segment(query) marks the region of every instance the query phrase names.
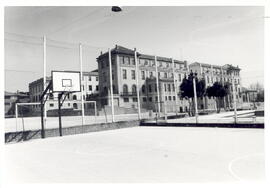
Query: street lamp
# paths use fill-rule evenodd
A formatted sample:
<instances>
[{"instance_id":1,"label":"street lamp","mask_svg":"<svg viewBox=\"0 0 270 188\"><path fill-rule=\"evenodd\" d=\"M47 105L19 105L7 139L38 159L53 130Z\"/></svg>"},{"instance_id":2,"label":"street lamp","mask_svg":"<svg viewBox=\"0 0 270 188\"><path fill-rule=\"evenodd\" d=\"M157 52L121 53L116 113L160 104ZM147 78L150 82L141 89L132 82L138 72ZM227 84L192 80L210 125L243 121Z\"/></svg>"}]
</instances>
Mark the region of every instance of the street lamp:
<instances>
[{"instance_id":1,"label":"street lamp","mask_svg":"<svg viewBox=\"0 0 270 188\"><path fill-rule=\"evenodd\" d=\"M122 10L123 9L119 6L112 6L111 11L116 12L121 12Z\"/></svg>"}]
</instances>

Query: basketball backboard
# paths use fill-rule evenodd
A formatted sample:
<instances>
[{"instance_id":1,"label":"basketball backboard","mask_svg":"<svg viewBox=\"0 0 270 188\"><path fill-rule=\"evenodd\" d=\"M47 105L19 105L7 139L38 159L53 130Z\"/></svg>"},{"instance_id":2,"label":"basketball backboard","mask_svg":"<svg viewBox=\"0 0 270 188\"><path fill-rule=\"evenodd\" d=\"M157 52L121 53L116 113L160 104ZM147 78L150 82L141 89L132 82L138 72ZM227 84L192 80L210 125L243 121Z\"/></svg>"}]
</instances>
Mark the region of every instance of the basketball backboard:
<instances>
[{"instance_id":1,"label":"basketball backboard","mask_svg":"<svg viewBox=\"0 0 270 188\"><path fill-rule=\"evenodd\" d=\"M55 92L79 92L81 91L81 87L80 72L74 71L52 71L52 91Z\"/></svg>"}]
</instances>

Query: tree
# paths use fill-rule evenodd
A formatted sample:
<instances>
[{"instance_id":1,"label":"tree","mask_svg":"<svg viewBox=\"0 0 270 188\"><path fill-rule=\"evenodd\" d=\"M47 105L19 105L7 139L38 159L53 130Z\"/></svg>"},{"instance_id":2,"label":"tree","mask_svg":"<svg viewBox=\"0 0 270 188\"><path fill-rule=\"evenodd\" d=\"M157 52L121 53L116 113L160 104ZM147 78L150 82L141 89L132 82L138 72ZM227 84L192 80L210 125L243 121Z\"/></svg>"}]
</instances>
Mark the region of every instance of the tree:
<instances>
[{"instance_id":1,"label":"tree","mask_svg":"<svg viewBox=\"0 0 270 188\"><path fill-rule=\"evenodd\" d=\"M203 79L198 79L197 74L198 73L195 73L191 72L188 76L187 78L186 74L180 86L181 96L182 97L188 99L189 103L189 115L195 115L195 111L194 96L193 83L193 79L195 76L195 81L196 87L197 97L201 97L205 96L206 89L205 88L205 80ZM192 106L193 111L191 113L191 106Z\"/></svg>"},{"instance_id":2,"label":"tree","mask_svg":"<svg viewBox=\"0 0 270 188\"><path fill-rule=\"evenodd\" d=\"M257 95L256 102L264 102L264 90L260 90L262 91L259 91Z\"/></svg>"},{"instance_id":3,"label":"tree","mask_svg":"<svg viewBox=\"0 0 270 188\"><path fill-rule=\"evenodd\" d=\"M208 87L206 91L208 97L214 97L216 99L217 109L217 113L221 112L220 111L220 107L221 99L228 95L229 93L229 84L227 83L223 85L219 82L215 82L213 85Z\"/></svg>"}]
</instances>

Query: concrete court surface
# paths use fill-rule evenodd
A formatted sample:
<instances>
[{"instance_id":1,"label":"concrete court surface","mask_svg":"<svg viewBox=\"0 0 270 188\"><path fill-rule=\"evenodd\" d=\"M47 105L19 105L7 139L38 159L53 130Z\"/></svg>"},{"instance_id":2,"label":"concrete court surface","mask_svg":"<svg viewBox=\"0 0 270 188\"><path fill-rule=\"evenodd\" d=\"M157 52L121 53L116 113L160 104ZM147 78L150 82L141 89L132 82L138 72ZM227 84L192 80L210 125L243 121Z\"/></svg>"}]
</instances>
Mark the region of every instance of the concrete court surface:
<instances>
[{"instance_id":1,"label":"concrete court surface","mask_svg":"<svg viewBox=\"0 0 270 188\"><path fill-rule=\"evenodd\" d=\"M260 181L265 179L264 168L264 129L203 128L173 127L134 127L129 128L84 134L35 140L22 143L10 144L5 144L5 177L6 183L112 183L172 183L183 182L187 183L200 182L226 182L249 181Z\"/></svg>"}]
</instances>

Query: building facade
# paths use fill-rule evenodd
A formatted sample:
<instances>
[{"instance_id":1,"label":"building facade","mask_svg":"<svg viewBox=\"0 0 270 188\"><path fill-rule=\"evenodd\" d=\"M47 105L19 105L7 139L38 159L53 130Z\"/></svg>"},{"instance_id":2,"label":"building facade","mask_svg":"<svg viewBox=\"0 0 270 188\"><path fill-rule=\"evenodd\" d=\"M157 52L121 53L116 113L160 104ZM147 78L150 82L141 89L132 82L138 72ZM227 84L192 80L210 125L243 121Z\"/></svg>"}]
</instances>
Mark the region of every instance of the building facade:
<instances>
[{"instance_id":1,"label":"building facade","mask_svg":"<svg viewBox=\"0 0 270 188\"><path fill-rule=\"evenodd\" d=\"M185 76L189 74L190 71L197 72L199 77L205 79L206 83L206 87L212 85L215 81L226 82L232 82L234 79L236 84L237 98L240 104L241 92L240 87L241 89L240 69L231 65L220 66L200 63L192 63L188 65L187 61L180 61L169 58L149 55L138 53L136 53L137 57L138 69L136 69L135 56L135 51L121 46L116 45L114 49L111 50L112 78L112 82L114 106L119 107L133 108L138 109L137 86L139 90L140 102L140 107L144 109L157 111L159 105L162 112L165 112L165 105L168 112L176 111L181 112L188 112L189 104L186 99L181 98L180 86ZM107 53L102 53L97 59L99 74L100 101L102 106L111 106L110 87L110 77L109 54ZM200 100L199 109L216 109L216 104L214 100L205 97ZM231 108L233 100L232 91L226 102L223 103L223 107L228 103ZM138 87L136 80L138 75Z\"/></svg>"},{"instance_id":2,"label":"building facade","mask_svg":"<svg viewBox=\"0 0 270 188\"><path fill-rule=\"evenodd\" d=\"M213 85L215 82L219 82L223 84L228 83L229 85L229 95L226 97L224 99L221 103L221 107L224 108L224 107L229 109L233 107L233 83L234 81L235 88L237 107L237 108L241 108L242 106L243 101L241 95L242 90L241 92L242 85L241 84L240 69L237 65L237 67L227 64L223 66L214 65L196 62L189 65L190 71L197 73L197 74L199 78L203 78L205 80L206 88ZM216 108L216 104L215 99L207 97L202 98L204 99L199 100L199 108L211 109Z\"/></svg>"},{"instance_id":3,"label":"building facade","mask_svg":"<svg viewBox=\"0 0 270 188\"><path fill-rule=\"evenodd\" d=\"M184 111L188 106L187 101L179 96L180 91L179 87L188 69L186 61L173 60L169 58L161 57L157 56L155 61L155 56L137 53L138 68L138 72L136 71L135 56L135 51L120 46L116 46L111 52L112 76L114 105L118 107L138 108L137 89L136 78L138 75L138 85L140 100L140 107L144 109L157 111L159 105L162 112L165 110L165 105L168 111ZM108 53L104 53L97 58L100 81L99 83L100 87L100 97L101 105L111 105L110 96L110 81L109 58ZM158 101L158 91L160 97ZM158 87L156 78L158 80Z\"/></svg>"},{"instance_id":4,"label":"building facade","mask_svg":"<svg viewBox=\"0 0 270 188\"><path fill-rule=\"evenodd\" d=\"M5 100L4 98L5 106L5 117L13 117L15 114L15 107L16 103L28 103L30 101L29 94L28 92L21 92L17 91L16 93L8 92L5 91Z\"/></svg>"}]
</instances>

